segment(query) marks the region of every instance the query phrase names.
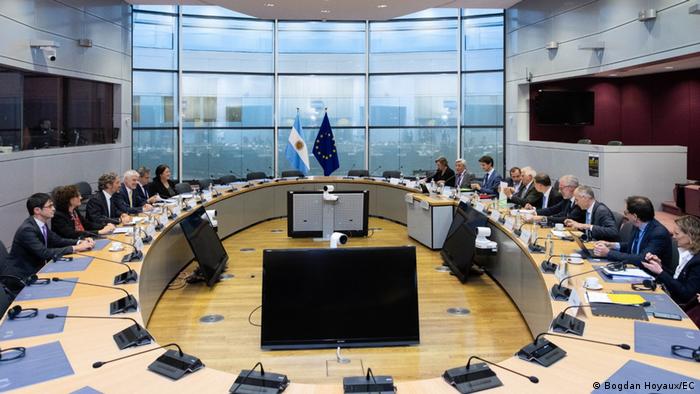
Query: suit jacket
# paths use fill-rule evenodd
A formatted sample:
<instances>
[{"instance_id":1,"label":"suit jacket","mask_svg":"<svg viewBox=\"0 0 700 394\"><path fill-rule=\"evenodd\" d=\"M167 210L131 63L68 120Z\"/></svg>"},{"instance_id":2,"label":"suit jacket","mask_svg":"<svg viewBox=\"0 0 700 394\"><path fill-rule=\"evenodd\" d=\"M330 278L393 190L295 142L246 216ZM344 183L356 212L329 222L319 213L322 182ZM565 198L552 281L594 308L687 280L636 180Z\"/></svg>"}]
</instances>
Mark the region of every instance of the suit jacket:
<instances>
[{"instance_id":1,"label":"suit jacket","mask_svg":"<svg viewBox=\"0 0 700 394\"><path fill-rule=\"evenodd\" d=\"M700 293L700 254L696 254L685 266L679 275L677 279L673 279L673 273L669 273L665 270L655 278L657 281L663 284L673 300L680 304L687 303L694 298L697 293Z\"/></svg>"},{"instance_id":2,"label":"suit jacket","mask_svg":"<svg viewBox=\"0 0 700 394\"><path fill-rule=\"evenodd\" d=\"M46 244L41 230L35 221L33 217L28 217L20 226L16 232L13 241L11 250L5 265L2 269L3 274L17 276L21 278L25 278L38 272L48 260L65 254L69 254L73 252L72 246L77 244L77 239L66 239L61 237L51 230L47 228L47 242Z\"/></svg>"},{"instance_id":3,"label":"suit jacket","mask_svg":"<svg viewBox=\"0 0 700 394\"><path fill-rule=\"evenodd\" d=\"M593 226L588 235L589 240L592 238L597 240L616 241L619 239L619 228L617 228L613 214L607 206L601 202L595 201L592 213L591 222ZM582 210L584 223L586 212Z\"/></svg>"},{"instance_id":4,"label":"suit jacket","mask_svg":"<svg viewBox=\"0 0 700 394\"><path fill-rule=\"evenodd\" d=\"M552 187L549 192L547 203L546 208L552 207L557 205L561 202L563 198L561 194L558 190L554 189L554 187ZM540 208L544 202L544 199L545 195L543 192L543 196L539 206Z\"/></svg>"},{"instance_id":5,"label":"suit jacket","mask_svg":"<svg viewBox=\"0 0 700 394\"><path fill-rule=\"evenodd\" d=\"M86 208L86 216L89 221L94 223L99 226L104 226L108 223L120 224L120 215L123 213L115 203L116 192L111 198L109 211L107 205L107 201L103 191L100 190L93 195L88 202Z\"/></svg>"},{"instance_id":6,"label":"suit jacket","mask_svg":"<svg viewBox=\"0 0 700 394\"><path fill-rule=\"evenodd\" d=\"M623 261L634 264L643 269L643 267L640 262L643 261L647 253L651 253L656 255L661 259L664 270L672 276L675 272L676 267L673 264L671 235L663 225L655 219L648 222L640 242L639 251L637 254L633 254L632 247L633 241L637 238L640 232L639 228L635 227L632 233L631 241L627 242L621 242L619 250L610 250L607 259L615 261Z\"/></svg>"},{"instance_id":7,"label":"suit jacket","mask_svg":"<svg viewBox=\"0 0 700 394\"><path fill-rule=\"evenodd\" d=\"M137 184L135 191L138 195L138 198L143 201L147 202L150 197L150 193L148 189L148 185L143 186L139 184Z\"/></svg>"},{"instance_id":8,"label":"suit jacket","mask_svg":"<svg viewBox=\"0 0 700 394\"><path fill-rule=\"evenodd\" d=\"M504 181L508 184L509 187L516 187L516 185L512 178L511 177L507 177ZM522 181L519 181L517 185L518 187L516 191L517 192L519 192L521 187L523 186L522 183Z\"/></svg>"},{"instance_id":9,"label":"suit jacket","mask_svg":"<svg viewBox=\"0 0 700 394\"><path fill-rule=\"evenodd\" d=\"M121 212L125 212L129 214L137 214L143 211L143 206L146 202L146 200L141 198L137 192L139 188L138 185L135 190L132 190L132 198L133 206L130 206L129 200L128 193L124 184L122 184L118 192L111 197L113 202Z\"/></svg>"},{"instance_id":10,"label":"suit jacket","mask_svg":"<svg viewBox=\"0 0 700 394\"><path fill-rule=\"evenodd\" d=\"M175 184L172 180L168 180L169 187L167 189L159 180L155 180L148 185L148 193L152 196L157 194L161 197L165 199L170 198L178 194L175 188Z\"/></svg>"},{"instance_id":11,"label":"suit jacket","mask_svg":"<svg viewBox=\"0 0 700 394\"><path fill-rule=\"evenodd\" d=\"M536 210L537 214L538 215L547 217L548 222L555 223L562 223L567 219L572 219L578 222L585 222L585 213L582 212L579 206L573 203L571 199L563 199L557 204L547 208L541 208Z\"/></svg>"},{"instance_id":12,"label":"suit jacket","mask_svg":"<svg viewBox=\"0 0 700 394\"><path fill-rule=\"evenodd\" d=\"M455 175L455 187L460 188L468 188L472 187L470 186L474 181L475 175L465 170L462 177L461 182L459 182L460 175L456 174Z\"/></svg>"},{"instance_id":13,"label":"suit jacket","mask_svg":"<svg viewBox=\"0 0 700 394\"><path fill-rule=\"evenodd\" d=\"M54 215L51 221L51 230L61 237L71 239L77 239L87 237L92 237L93 235L81 231L77 231L69 213L57 210ZM89 221L83 217L76 208L74 212L78 215L78 216L85 230L89 232L97 232L103 227Z\"/></svg>"},{"instance_id":14,"label":"suit jacket","mask_svg":"<svg viewBox=\"0 0 700 394\"><path fill-rule=\"evenodd\" d=\"M494 194L492 195L498 194L498 188L502 179L501 175L494 170L490 176L485 183L482 180L481 184L481 188L480 192L486 194Z\"/></svg>"},{"instance_id":15,"label":"suit jacket","mask_svg":"<svg viewBox=\"0 0 700 394\"><path fill-rule=\"evenodd\" d=\"M521 193L513 194L509 200L513 203L520 206L524 206L528 203L535 207L541 205L542 193L538 192L535 187L533 181L527 189L527 185L521 186Z\"/></svg>"},{"instance_id":16,"label":"suit jacket","mask_svg":"<svg viewBox=\"0 0 700 394\"><path fill-rule=\"evenodd\" d=\"M427 178L427 182L435 181L436 182L441 181L445 181L445 186L454 187L455 185L455 172L451 168L447 167L443 174L437 171L431 176Z\"/></svg>"}]
</instances>

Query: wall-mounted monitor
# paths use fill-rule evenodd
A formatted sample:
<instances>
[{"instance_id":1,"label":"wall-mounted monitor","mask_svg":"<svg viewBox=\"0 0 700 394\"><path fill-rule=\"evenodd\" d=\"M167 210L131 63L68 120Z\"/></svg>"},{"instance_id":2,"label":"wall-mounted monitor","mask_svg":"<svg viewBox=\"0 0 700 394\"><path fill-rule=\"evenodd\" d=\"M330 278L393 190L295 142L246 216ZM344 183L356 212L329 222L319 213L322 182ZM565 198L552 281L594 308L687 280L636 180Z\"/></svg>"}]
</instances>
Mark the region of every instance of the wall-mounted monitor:
<instances>
[{"instance_id":1,"label":"wall-mounted monitor","mask_svg":"<svg viewBox=\"0 0 700 394\"><path fill-rule=\"evenodd\" d=\"M533 101L533 106L536 124L541 125L577 126L594 124L594 92L590 91L574 91L564 90L560 91L548 90L539 90Z\"/></svg>"}]
</instances>

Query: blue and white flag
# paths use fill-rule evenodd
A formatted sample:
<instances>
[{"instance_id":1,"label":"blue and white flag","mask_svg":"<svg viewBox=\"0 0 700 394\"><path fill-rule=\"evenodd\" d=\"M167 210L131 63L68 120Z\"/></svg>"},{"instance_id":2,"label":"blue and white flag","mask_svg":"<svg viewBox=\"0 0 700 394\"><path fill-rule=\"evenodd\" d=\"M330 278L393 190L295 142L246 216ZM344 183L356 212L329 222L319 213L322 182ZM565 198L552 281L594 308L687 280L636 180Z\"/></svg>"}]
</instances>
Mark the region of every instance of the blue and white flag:
<instances>
[{"instance_id":1,"label":"blue and white flag","mask_svg":"<svg viewBox=\"0 0 700 394\"><path fill-rule=\"evenodd\" d=\"M338 155L331 127L327 113L326 113L314 144L313 153L324 171L324 176L328 176L340 167Z\"/></svg>"},{"instance_id":2,"label":"blue and white flag","mask_svg":"<svg viewBox=\"0 0 700 394\"><path fill-rule=\"evenodd\" d=\"M285 155L290 164L297 170L301 172L306 176L310 168L307 146L304 140L304 135L300 120L299 114L297 113L296 118L288 139Z\"/></svg>"}]
</instances>

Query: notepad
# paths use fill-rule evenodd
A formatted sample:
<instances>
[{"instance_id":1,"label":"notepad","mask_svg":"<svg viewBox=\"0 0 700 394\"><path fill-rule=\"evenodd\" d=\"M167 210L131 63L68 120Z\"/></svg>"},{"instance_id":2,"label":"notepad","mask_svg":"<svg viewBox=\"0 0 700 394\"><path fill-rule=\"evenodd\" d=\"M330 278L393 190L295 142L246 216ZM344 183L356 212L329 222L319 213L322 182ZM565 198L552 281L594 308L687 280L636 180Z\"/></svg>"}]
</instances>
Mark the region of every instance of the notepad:
<instances>
[{"instance_id":1,"label":"notepad","mask_svg":"<svg viewBox=\"0 0 700 394\"><path fill-rule=\"evenodd\" d=\"M652 279L654 278L642 270L638 268L628 268L619 271L613 270L608 269L610 268L604 267L603 272L607 275L614 277L626 277L633 278L641 280L648 279Z\"/></svg>"},{"instance_id":2,"label":"notepad","mask_svg":"<svg viewBox=\"0 0 700 394\"><path fill-rule=\"evenodd\" d=\"M133 232L133 228L131 227L116 227L116 228L113 232L113 234L129 234Z\"/></svg>"}]
</instances>

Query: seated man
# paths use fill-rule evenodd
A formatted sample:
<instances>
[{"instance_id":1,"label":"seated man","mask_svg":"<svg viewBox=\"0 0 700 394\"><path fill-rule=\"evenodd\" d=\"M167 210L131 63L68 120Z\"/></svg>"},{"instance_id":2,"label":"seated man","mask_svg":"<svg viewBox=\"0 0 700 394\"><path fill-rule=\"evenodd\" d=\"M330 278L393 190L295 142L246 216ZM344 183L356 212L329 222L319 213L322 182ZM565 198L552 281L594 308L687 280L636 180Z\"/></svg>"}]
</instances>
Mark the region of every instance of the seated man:
<instances>
[{"instance_id":1,"label":"seated man","mask_svg":"<svg viewBox=\"0 0 700 394\"><path fill-rule=\"evenodd\" d=\"M468 172L466 165L466 161L460 158L456 160L455 165L455 179L455 187L460 189L465 188L469 188L472 183L474 179L474 175Z\"/></svg>"},{"instance_id":2,"label":"seated man","mask_svg":"<svg viewBox=\"0 0 700 394\"><path fill-rule=\"evenodd\" d=\"M150 169L142 165L137 171L139 176L136 189L135 189L141 200L145 200L148 204L152 204L159 200L159 195L149 195L148 186L150 182Z\"/></svg>"},{"instance_id":3,"label":"seated man","mask_svg":"<svg viewBox=\"0 0 700 394\"><path fill-rule=\"evenodd\" d=\"M509 202L511 202L517 206L525 207L528 203L533 206L541 205L542 195L534 186L534 179L536 175L536 171L530 167L525 167L521 169L522 177L522 182L523 186L521 186L519 193L515 193L514 188L508 187L504 190Z\"/></svg>"},{"instance_id":4,"label":"seated man","mask_svg":"<svg viewBox=\"0 0 700 394\"><path fill-rule=\"evenodd\" d=\"M482 169L485 173L484 177L481 183L472 183L471 188L477 190L483 194L490 194L494 195L498 194L498 188L502 179L501 175L496 172L494 168L494 161L490 156L486 155L479 158L479 163Z\"/></svg>"},{"instance_id":5,"label":"seated man","mask_svg":"<svg viewBox=\"0 0 700 394\"><path fill-rule=\"evenodd\" d=\"M658 256L663 264L664 271L673 276L676 267L672 265L672 247L671 236L664 226L654 218L655 214L653 204L647 197L639 196L631 196L626 199L626 206L625 215L627 219L634 227L631 242L612 242L600 241L595 244L594 255L607 258L613 261L622 261L634 264L641 267L641 263L648 253Z\"/></svg>"},{"instance_id":6,"label":"seated man","mask_svg":"<svg viewBox=\"0 0 700 394\"><path fill-rule=\"evenodd\" d=\"M514 166L509 171L510 177L505 179L509 187L513 188L515 193L519 192L522 185L522 176L520 167Z\"/></svg>"},{"instance_id":7,"label":"seated man","mask_svg":"<svg viewBox=\"0 0 700 394\"><path fill-rule=\"evenodd\" d=\"M144 199L140 195L137 191L138 186L139 173L133 170L129 170L124 173L122 184L118 192L113 195L114 203L119 211L129 214L136 214L150 211L154 208Z\"/></svg>"},{"instance_id":8,"label":"seated man","mask_svg":"<svg viewBox=\"0 0 700 394\"><path fill-rule=\"evenodd\" d=\"M67 254L89 250L94 246L94 241L89 238L83 240L67 239L61 237L48 228L47 222L54 216L55 210L54 204L49 195L45 193L36 193L29 197L26 203L27 210L30 216L21 224L15 234L10 253L2 270L3 275L13 275L23 280L39 271L47 261Z\"/></svg>"},{"instance_id":9,"label":"seated man","mask_svg":"<svg viewBox=\"0 0 700 394\"><path fill-rule=\"evenodd\" d=\"M434 174L426 178L425 181L429 183L433 181L437 183L441 183L445 186L454 187L455 183L455 175L454 170L450 169L446 158L441 156L435 160L437 168Z\"/></svg>"},{"instance_id":10,"label":"seated man","mask_svg":"<svg viewBox=\"0 0 700 394\"><path fill-rule=\"evenodd\" d=\"M581 223L573 219L566 219L563 223L567 226L583 232L587 240L598 240L617 241L619 238L619 228L617 228L613 214L606 205L595 200L594 191L588 186L581 185L577 187L574 193L576 203L585 214L585 222Z\"/></svg>"},{"instance_id":11,"label":"seated man","mask_svg":"<svg viewBox=\"0 0 700 394\"><path fill-rule=\"evenodd\" d=\"M534 179L534 185L538 192L542 193L542 198L541 202L539 206L534 206L535 208L539 208L541 209L553 207L559 204L563 200L562 196L558 190L555 190L552 184L551 179L548 174L537 174Z\"/></svg>"},{"instance_id":12,"label":"seated man","mask_svg":"<svg viewBox=\"0 0 700 394\"><path fill-rule=\"evenodd\" d=\"M545 217L549 223L562 223L567 219L572 219L580 222L585 220L585 216L579 207L575 202L574 195L574 191L579 185L578 179L572 175L565 175L559 178L558 186L562 199L555 205L548 204L549 206L545 208L541 208L530 206L526 206L527 209L537 208L536 210L537 216L533 219L538 221Z\"/></svg>"},{"instance_id":13,"label":"seated man","mask_svg":"<svg viewBox=\"0 0 700 394\"><path fill-rule=\"evenodd\" d=\"M131 219L127 213L120 210L118 206L114 203L113 198L114 194L119 190L121 183L118 175L114 173L105 173L98 180L98 192L94 194L88 202L86 208L86 215L88 220L102 227L108 223L118 224L131 222Z\"/></svg>"}]
</instances>

